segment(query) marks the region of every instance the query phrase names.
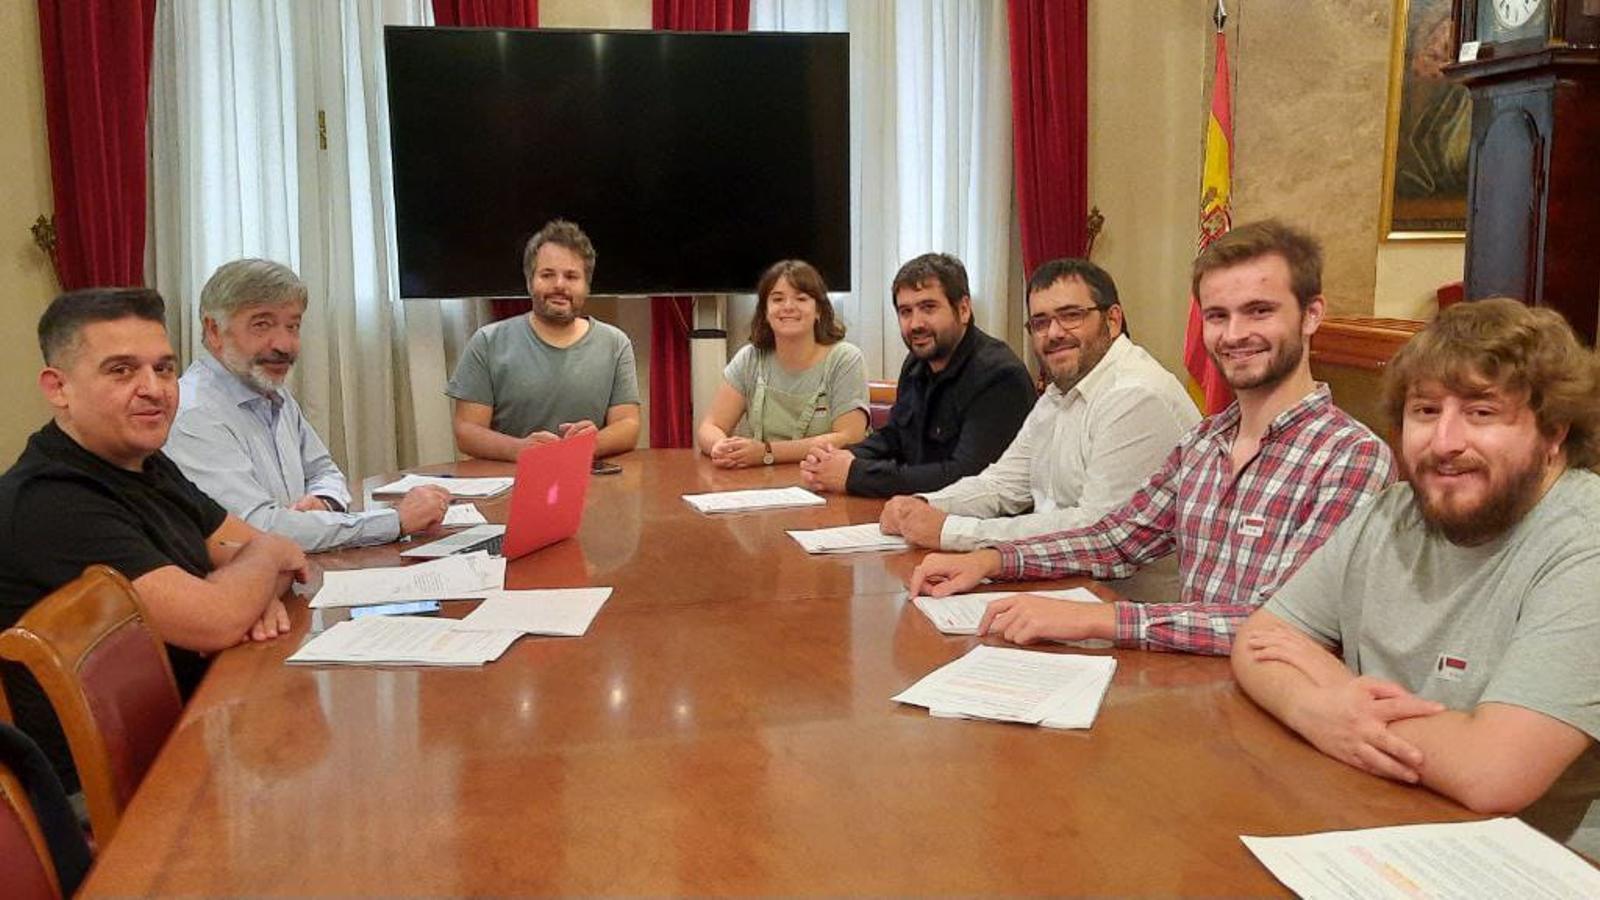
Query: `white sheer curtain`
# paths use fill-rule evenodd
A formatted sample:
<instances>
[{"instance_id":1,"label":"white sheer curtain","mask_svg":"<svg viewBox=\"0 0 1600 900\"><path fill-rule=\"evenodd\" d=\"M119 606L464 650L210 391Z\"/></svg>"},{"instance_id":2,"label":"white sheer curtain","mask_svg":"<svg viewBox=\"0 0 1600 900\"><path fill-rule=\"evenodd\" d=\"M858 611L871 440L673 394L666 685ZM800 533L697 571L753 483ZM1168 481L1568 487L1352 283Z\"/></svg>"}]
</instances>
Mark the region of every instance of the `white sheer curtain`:
<instances>
[{"instance_id":1,"label":"white sheer curtain","mask_svg":"<svg viewBox=\"0 0 1600 900\"><path fill-rule=\"evenodd\" d=\"M905 352L888 296L889 283L902 261L924 252L943 251L959 256L968 268L977 321L984 330L1004 338L1012 311L1006 297L1012 268L1010 232L1012 181L1009 58L1005 3L975 0L752 0L751 29L773 31L848 31L851 37L852 292L838 301L854 342L864 351L872 377L895 378Z\"/></svg>"},{"instance_id":2,"label":"white sheer curtain","mask_svg":"<svg viewBox=\"0 0 1600 900\"><path fill-rule=\"evenodd\" d=\"M432 24L430 0L346 0L306 3L295 0L163 0L158 9L151 117L152 205L150 245L152 281L174 307L170 314L186 360L200 352L197 303L200 286L219 264L245 255L273 258L294 267L310 287L311 299L292 390L352 481L401 466L450 458L453 452L442 389L447 343L458 344L478 323L471 304L454 303L443 317L440 303L401 304L393 267L395 244L382 33L385 24Z\"/></svg>"},{"instance_id":3,"label":"white sheer curtain","mask_svg":"<svg viewBox=\"0 0 1600 900\"><path fill-rule=\"evenodd\" d=\"M292 2L216 2L209 0L162 2L157 7L149 121L150 203L147 277L168 301L169 326L186 361L200 348L197 311L199 288L219 264L245 255L271 258L300 269L298 148L295 136L297 109L290 47L292 24Z\"/></svg>"}]
</instances>

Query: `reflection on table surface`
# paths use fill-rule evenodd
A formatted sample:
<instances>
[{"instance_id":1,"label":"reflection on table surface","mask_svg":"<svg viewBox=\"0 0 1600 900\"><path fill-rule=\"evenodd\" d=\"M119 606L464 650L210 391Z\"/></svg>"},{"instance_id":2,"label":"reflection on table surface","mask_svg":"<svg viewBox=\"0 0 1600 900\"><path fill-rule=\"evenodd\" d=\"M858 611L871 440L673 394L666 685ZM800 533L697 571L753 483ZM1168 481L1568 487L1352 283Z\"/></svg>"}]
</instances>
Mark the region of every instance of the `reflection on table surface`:
<instances>
[{"instance_id":1,"label":"reflection on table surface","mask_svg":"<svg viewBox=\"0 0 1600 900\"><path fill-rule=\"evenodd\" d=\"M693 512L681 493L794 484L794 467L722 472L687 451L643 451L621 456L622 474L593 478L581 534L509 565L507 587L611 585L615 592L583 639L523 639L482 670L310 669L282 665L309 626L304 601L294 603L295 636L222 653L133 802L88 882L89 893L654 893L904 893L1283 894L1237 839L1240 834L1279 834L1471 818L1462 808L1425 790L1384 782L1327 759L1259 711L1232 683L1225 659L1118 651L1119 669L1096 725L1086 733L937 718L888 698L976 643L940 635L905 599L903 582L921 553L808 557L783 530L875 521L880 501L831 497L826 507L713 518ZM319 556L325 568L399 564L398 545ZM460 474L501 474L510 466L461 462ZM507 497L479 503L490 521L504 521Z\"/></svg>"}]
</instances>

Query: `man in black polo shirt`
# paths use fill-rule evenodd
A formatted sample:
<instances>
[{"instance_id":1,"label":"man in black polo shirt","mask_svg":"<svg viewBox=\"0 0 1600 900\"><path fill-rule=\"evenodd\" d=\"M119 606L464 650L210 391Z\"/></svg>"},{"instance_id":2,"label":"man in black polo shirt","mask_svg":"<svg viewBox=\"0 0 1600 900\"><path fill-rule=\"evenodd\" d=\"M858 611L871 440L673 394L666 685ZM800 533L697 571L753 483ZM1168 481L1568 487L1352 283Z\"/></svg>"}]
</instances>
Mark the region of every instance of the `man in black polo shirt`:
<instances>
[{"instance_id":1,"label":"man in black polo shirt","mask_svg":"<svg viewBox=\"0 0 1600 900\"><path fill-rule=\"evenodd\" d=\"M903 366L888 424L851 449L816 448L801 462L802 480L809 489L881 497L935 490L980 471L997 459L1012 440L1038 397L1025 365L1005 343L982 332L973 322L967 275L962 262L947 254L928 253L906 262L896 275L890 292L909 354Z\"/></svg>"},{"instance_id":2,"label":"man in black polo shirt","mask_svg":"<svg viewBox=\"0 0 1600 900\"><path fill-rule=\"evenodd\" d=\"M39 340L45 363L38 384L53 409L53 420L33 435L18 460L0 479L0 628L11 626L37 602L96 562L112 566L133 582L153 628L168 644L174 672L184 697L192 691L206 668L204 655L249 640L268 640L289 631L289 619L279 598L293 579L304 580L307 561L295 542L262 533L229 514L187 480L161 452L177 407L177 362L165 332L163 300L153 290L82 290L57 297L39 321ZM39 743L72 791L78 785L62 731L39 686L22 669L8 666L2 674L18 725Z\"/></svg>"}]
</instances>

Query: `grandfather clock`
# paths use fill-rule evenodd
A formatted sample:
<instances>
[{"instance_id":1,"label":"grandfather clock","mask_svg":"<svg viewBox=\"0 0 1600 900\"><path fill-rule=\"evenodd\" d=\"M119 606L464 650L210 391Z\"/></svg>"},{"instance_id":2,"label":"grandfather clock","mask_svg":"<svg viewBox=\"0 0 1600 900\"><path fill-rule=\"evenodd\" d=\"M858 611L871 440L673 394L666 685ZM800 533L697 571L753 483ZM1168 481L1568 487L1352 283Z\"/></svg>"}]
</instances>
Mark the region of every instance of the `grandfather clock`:
<instances>
[{"instance_id":1,"label":"grandfather clock","mask_svg":"<svg viewBox=\"0 0 1600 900\"><path fill-rule=\"evenodd\" d=\"M1600 318L1600 0L1452 0L1457 46L1467 48L1446 71L1469 88L1472 105L1464 282L1466 299L1506 295L1559 310L1587 342L1594 343Z\"/></svg>"}]
</instances>

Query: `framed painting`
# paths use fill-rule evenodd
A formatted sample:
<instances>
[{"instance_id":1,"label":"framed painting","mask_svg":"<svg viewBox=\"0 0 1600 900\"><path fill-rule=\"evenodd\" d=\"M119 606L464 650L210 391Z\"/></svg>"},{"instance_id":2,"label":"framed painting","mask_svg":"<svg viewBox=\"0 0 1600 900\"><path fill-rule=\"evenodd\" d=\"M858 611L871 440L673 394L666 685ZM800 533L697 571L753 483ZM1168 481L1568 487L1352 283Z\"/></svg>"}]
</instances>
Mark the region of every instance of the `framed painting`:
<instances>
[{"instance_id":1,"label":"framed painting","mask_svg":"<svg viewBox=\"0 0 1600 900\"><path fill-rule=\"evenodd\" d=\"M1455 60L1451 0L1395 0L1393 36L1390 59L1386 145L1381 220L1386 239L1461 239L1464 235L1467 204L1467 168L1471 122L1471 102L1466 88L1446 78L1442 68Z\"/></svg>"}]
</instances>

